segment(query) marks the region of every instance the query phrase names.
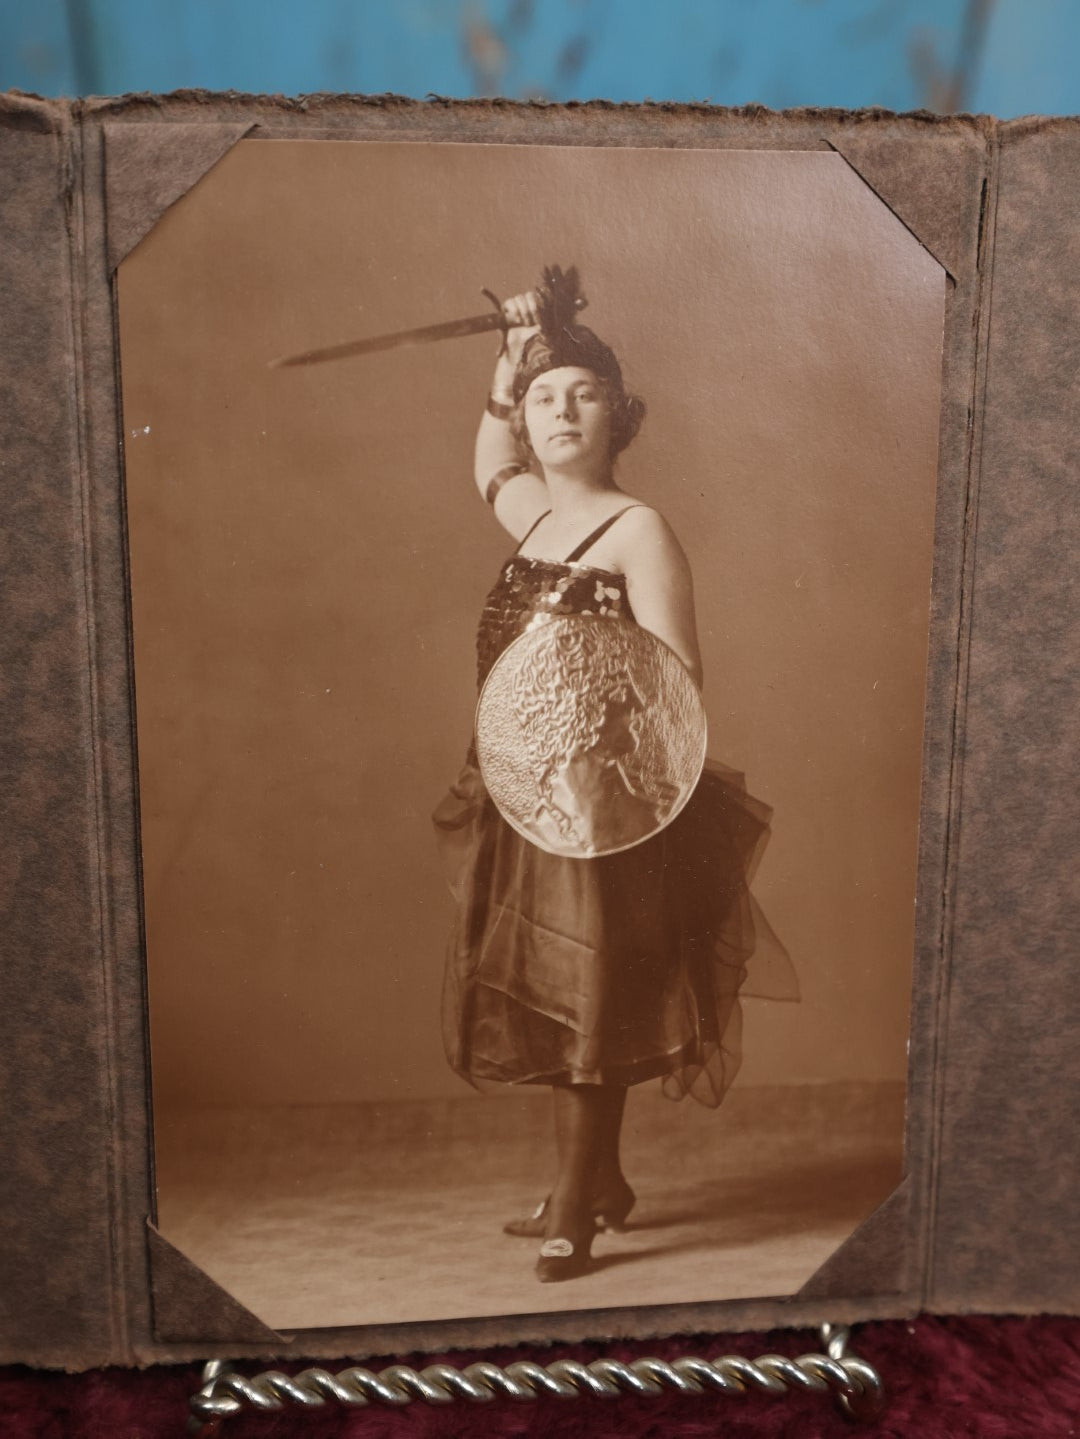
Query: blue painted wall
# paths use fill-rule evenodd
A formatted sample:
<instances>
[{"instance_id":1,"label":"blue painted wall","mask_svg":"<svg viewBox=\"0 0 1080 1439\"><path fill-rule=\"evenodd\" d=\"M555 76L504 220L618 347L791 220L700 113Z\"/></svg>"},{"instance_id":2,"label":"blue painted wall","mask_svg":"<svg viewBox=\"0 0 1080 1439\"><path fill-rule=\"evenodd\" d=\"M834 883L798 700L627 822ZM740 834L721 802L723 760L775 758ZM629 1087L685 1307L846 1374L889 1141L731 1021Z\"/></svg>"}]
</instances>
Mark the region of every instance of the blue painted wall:
<instances>
[{"instance_id":1,"label":"blue painted wall","mask_svg":"<svg viewBox=\"0 0 1080 1439\"><path fill-rule=\"evenodd\" d=\"M49 95L162 91L191 86L293 94L323 90L515 97L706 100L727 104L822 105L981 110L1003 115L1080 112L1080 0L395 0L33 0L0 0L0 85Z\"/></svg>"}]
</instances>

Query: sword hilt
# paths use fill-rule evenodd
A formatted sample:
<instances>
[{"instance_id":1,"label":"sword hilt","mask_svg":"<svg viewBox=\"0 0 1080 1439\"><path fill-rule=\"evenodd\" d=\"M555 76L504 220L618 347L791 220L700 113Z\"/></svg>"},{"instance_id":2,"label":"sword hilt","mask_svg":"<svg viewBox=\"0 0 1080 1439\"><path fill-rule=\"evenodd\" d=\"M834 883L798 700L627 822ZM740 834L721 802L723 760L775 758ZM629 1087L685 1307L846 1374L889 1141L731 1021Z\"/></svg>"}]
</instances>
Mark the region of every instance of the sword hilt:
<instances>
[{"instance_id":1,"label":"sword hilt","mask_svg":"<svg viewBox=\"0 0 1080 1439\"><path fill-rule=\"evenodd\" d=\"M507 347L507 338L510 326L505 314L504 304L491 289L485 287L481 289L481 294L488 299L499 316L500 322L499 327L502 333L502 341L499 353L500 356L506 353ZM579 294L573 301L573 309L579 313L587 308L588 300L583 294Z\"/></svg>"}]
</instances>

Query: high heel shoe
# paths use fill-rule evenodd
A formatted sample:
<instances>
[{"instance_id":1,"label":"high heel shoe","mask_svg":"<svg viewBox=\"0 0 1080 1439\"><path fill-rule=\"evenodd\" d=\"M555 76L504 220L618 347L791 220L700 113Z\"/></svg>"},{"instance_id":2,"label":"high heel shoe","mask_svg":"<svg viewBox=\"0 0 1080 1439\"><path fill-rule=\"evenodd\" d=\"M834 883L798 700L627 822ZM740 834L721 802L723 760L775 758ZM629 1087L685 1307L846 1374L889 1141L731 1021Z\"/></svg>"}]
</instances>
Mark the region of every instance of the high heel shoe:
<instances>
[{"instance_id":1,"label":"high heel shoe","mask_svg":"<svg viewBox=\"0 0 1080 1439\"><path fill-rule=\"evenodd\" d=\"M607 1199L599 1202L593 1212L597 1232L623 1232L626 1227L626 1221L636 1202L636 1196L629 1185L624 1185L623 1191L615 1200ZM541 1237L545 1234L547 1213L551 1196L547 1195L530 1215L521 1219L508 1221L503 1227L503 1232L511 1236L529 1238Z\"/></svg>"},{"instance_id":2,"label":"high heel shoe","mask_svg":"<svg viewBox=\"0 0 1080 1439\"><path fill-rule=\"evenodd\" d=\"M545 1197L531 1214L521 1219L509 1221L503 1225L503 1232L511 1236L527 1238L542 1237L545 1233L547 1213L551 1198L550 1194Z\"/></svg>"},{"instance_id":3,"label":"high heel shoe","mask_svg":"<svg viewBox=\"0 0 1080 1439\"><path fill-rule=\"evenodd\" d=\"M614 1199L607 1198L599 1202L594 1210L598 1230L620 1233L627 1229L626 1221L636 1202L636 1195L630 1186L624 1181L620 1192Z\"/></svg>"},{"instance_id":4,"label":"high heel shoe","mask_svg":"<svg viewBox=\"0 0 1080 1439\"><path fill-rule=\"evenodd\" d=\"M545 1240L541 1247L535 1266L537 1277L541 1283L560 1282L578 1277L587 1272L591 1264L591 1244L596 1231L594 1226L574 1239L562 1236L554 1236Z\"/></svg>"}]
</instances>

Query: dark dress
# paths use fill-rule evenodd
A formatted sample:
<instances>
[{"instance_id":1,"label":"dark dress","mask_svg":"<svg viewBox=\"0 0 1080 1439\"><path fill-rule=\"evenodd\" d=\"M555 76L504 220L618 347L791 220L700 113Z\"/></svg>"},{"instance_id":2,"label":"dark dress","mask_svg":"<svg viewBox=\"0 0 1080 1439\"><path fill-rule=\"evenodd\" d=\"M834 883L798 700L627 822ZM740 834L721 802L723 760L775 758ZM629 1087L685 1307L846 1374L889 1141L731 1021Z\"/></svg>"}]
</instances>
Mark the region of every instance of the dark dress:
<instances>
[{"instance_id":1,"label":"dark dress","mask_svg":"<svg viewBox=\"0 0 1080 1439\"><path fill-rule=\"evenodd\" d=\"M746 794L741 775L709 760L693 795L678 817L658 835L625 851L589 859L554 856L525 840L503 820L487 793L472 752L458 779L434 816L458 909L446 965L442 1024L447 1055L453 1069L471 1082L632 1085L662 1075L664 1092L676 1099L688 1092L706 1105L718 1106L740 1063L740 990L775 998L798 997L787 956L749 894L748 884L768 835L769 808ZM479 686L500 654L538 615L593 614L633 623L624 576L579 562L615 515L561 563L512 555L484 603L477 640ZM757 949L755 986L744 988L749 960Z\"/></svg>"}]
</instances>

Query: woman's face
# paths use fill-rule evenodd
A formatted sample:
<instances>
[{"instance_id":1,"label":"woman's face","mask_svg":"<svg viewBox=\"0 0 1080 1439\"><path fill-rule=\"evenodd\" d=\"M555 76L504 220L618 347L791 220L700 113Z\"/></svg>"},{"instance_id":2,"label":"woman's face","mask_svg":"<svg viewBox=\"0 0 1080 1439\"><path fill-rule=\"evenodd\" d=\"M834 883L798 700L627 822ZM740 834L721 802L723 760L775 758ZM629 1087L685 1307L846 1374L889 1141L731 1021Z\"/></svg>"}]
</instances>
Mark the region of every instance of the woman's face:
<instances>
[{"instance_id":1,"label":"woman's face","mask_svg":"<svg viewBox=\"0 0 1080 1439\"><path fill-rule=\"evenodd\" d=\"M524 418L531 446L541 465L548 469L579 468L607 468L610 464L610 415L605 395L593 371L579 367L564 367L544 372L533 381L524 399Z\"/></svg>"}]
</instances>

